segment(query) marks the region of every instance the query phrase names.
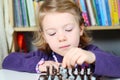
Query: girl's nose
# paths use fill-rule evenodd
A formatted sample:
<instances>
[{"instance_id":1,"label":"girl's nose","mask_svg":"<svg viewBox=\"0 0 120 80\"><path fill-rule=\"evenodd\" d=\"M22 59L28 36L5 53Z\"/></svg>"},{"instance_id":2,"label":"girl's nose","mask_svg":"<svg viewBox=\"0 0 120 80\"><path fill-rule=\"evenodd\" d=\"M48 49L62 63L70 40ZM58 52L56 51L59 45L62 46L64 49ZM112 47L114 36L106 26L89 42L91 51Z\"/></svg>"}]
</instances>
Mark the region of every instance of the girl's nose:
<instances>
[{"instance_id":1,"label":"girl's nose","mask_svg":"<svg viewBox=\"0 0 120 80\"><path fill-rule=\"evenodd\" d=\"M61 42L68 40L67 39L65 35L59 35L58 39L60 43Z\"/></svg>"}]
</instances>

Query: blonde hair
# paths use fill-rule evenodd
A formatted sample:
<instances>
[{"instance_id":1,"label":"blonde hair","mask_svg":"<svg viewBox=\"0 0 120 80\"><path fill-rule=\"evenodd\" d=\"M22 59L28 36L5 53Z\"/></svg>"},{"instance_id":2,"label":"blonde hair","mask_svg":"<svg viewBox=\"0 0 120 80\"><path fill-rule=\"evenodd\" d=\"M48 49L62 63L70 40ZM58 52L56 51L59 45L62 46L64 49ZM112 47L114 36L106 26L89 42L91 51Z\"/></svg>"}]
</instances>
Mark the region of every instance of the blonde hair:
<instances>
[{"instance_id":1,"label":"blonde hair","mask_svg":"<svg viewBox=\"0 0 120 80\"><path fill-rule=\"evenodd\" d=\"M79 7L78 8L78 4L77 6L74 1L70 0L44 0L44 1L40 7L39 6L37 18L38 18L38 25L39 31L36 32L34 37L34 41L33 44L38 47L38 49L42 50L48 53L49 52L51 52L51 50L49 46L45 41L43 37L43 33L42 22L46 14L49 13L53 12L66 13L64 12L72 14L75 18L79 25L80 26L84 25L84 21L82 15L82 13ZM84 29L84 32L82 36L80 38L80 47L82 47L82 48L89 44L90 39L86 33Z\"/></svg>"}]
</instances>

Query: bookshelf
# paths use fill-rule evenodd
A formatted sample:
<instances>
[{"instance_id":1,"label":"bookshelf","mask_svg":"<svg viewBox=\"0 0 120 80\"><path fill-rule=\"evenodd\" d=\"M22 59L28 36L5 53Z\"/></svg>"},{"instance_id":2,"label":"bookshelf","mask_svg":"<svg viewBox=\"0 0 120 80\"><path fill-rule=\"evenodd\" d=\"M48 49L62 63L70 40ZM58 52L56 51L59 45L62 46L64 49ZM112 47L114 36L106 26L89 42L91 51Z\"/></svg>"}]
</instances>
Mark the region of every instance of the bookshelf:
<instances>
[{"instance_id":1,"label":"bookshelf","mask_svg":"<svg viewBox=\"0 0 120 80\"><path fill-rule=\"evenodd\" d=\"M16 46L15 38L16 40L16 34L20 32L34 32L38 30L36 27L37 26L28 26L30 25L26 26L21 26L23 25L19 26L19 27L14 25L13 30L14 28L14 32L13 36L14 34L13 39L14 39L13 42L13 46L11 51L13 52L17 49L14 48L16 48L15 44ZM89 25L91 26L86 27L85 26L86 30L93 31L99 31L110 30L108 31L115 30L120 30L120 25L116 26L117 25L113 26L115 25L110 26L108 25L104 26L103 24L103 26L99 25L101 26L97 26L91 25L93 26ZM79 1L83 1L81 0L75 0L78 1L80 5L80 3ZM88 0L83 0L85 1L86 1ZM13 17L15 17L14 15ZM15 23L14 21L13 23ZM96 1L97 0L95 0L95 1ZM89 5L90 5L90 4L89 3ZM80 6L80 7L81 7L82 6ZM11 9L12 9L12 8L11 7ZM97 22L97 21L96 20L96 22ZM96 25L96 24L95 23L95 25Z\"/></svg>"},{"instance_id":2,"label":"bookshelf","mask_svg":"<svg viewBox=\"0 0 120 80\"><path fill-rule=\"evenodd\" d=\"M87 29L85 30L92 30L90 31L95 30L120 30L120 26L90 26L85 28ZM37 28L33 27L26 27L28 28L23 27L17 28L19 27L14 27L14 32L32 32L37 31Z\"/></svg>"}]
</instances>

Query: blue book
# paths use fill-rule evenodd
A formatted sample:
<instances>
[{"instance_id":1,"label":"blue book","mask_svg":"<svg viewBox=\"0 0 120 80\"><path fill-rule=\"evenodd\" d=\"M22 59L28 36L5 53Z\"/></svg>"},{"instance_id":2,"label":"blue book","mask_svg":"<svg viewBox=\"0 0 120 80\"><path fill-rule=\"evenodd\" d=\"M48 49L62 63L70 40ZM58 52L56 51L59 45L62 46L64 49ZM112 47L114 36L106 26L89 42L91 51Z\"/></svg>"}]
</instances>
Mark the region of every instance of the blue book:
<instances>
[{"instance_id":1,"label":"blue book","mask_svg":"<svg viewBox=\"0 0 120 80\"><path fill-rule=\"evenodd\" d=\"M95 1L93 0L91 2L93 8L93 12L96 20L97 25L100 26L99 22L99 18L98 17L96 8L95 3Z\"/></svg>"},{"instance_id":2,"label":"blue book","mask_svg":"<svg viewBox=\"0 0 120 80\"><path fill-rule=\"evenodd\" d=\"M29 26L28 21L27 11L26 4L26 0L20 0L22 13L22 17L23 21L22 19L23 23L23 26Z\"/></svg>"},{"instance_id":3,"label":"blue book","mask_svg":"<svg viewBox=\"0 0 120 80\"><path fill-rule=\"evenodd\" d=\"M15 11L14 9L15 19L15 24L18 28L19 27L23 26L22 18L22 14L20 4L20 0L14 0L14 5Z\"/></svg>"},{"instance_id":4,"label":"blue book","mask_svg":"<svg viewBox=\"0 0 120 80\"><path fill-rule=\"evenodd\" d=\"M19 24L20 27L23 26L22 12L20 2L20 0L18 0L18 17L20 25Z\"/></svg>"},{"instance_id":5,"label":"blue book","mask_svg":"<svg viewBox=\"0 0 120 80\"><path fill-rule=\"evenodd\" d=\"M102 24L102 26L107 26L108 24L106 11L104 0L98 0L98 2L100 13Z\"/></svg>"},{"instance_id":6,"label":"blue book","mask_svg":"<svg viewBox=\"0 0 120 80\"><path fill-rule=\"evenodd\" d=\"M108 0L103 0L105 1L106 9L107 16L108 22L108 26L111 26L112 25L110 13L109 3Z\"/></svg>"},{"instance_id":7,"label":"blue book","mask_svg":"<svg viewBox=\"0 0 120 80\"><path fill-rule=\"evenodd\" d=\"M100 13L99 4L98 0L94 0L95 6L95 10L96 8L97 13L96 13L98 17L99 25L102 26L102 21Z\"/></svg>"},{"instance_id":8,"label":"blue book","mask_svg":"<svg viewBox=\"0 0 120 80\"><path fill-rule=\"evenodd\" d=\"M108 20L107 16L108 14L106 10L107 10L106 7L105 0L101 0L102 2L102 6L103 12L105 19L105 26L108 26Z\"/></svg>"},{"instance_id":9,"label":"blue book","mask_svg":"<svg viewBox=\"0 0 120 80\"><path fill-rule=\"evenodd\" d=\"M17 6L17 2L18 4L17 0L14 0L13 2L14 12L14 16L15 14L14 19L14 25L17 26L18 26L19 22L18 24L19 20L18 22L18 16L17 18L18 14L17 11L18 13L17 9L18 11Z\"/></svg>"}]
</instances>

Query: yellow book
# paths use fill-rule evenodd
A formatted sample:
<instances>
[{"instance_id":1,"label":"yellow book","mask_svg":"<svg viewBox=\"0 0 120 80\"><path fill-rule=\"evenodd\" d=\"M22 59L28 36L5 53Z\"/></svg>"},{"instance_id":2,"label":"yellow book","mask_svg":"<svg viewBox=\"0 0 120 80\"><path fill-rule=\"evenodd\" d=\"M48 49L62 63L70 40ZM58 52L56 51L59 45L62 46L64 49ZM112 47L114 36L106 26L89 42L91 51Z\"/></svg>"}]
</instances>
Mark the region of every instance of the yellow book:
<instances>
[{"instance_id":1,"label":"yellow book","mask_svg":"<svg viewBox=\"0 0 120 80\"><path fill-rule=\"evenodd\" d=\"M119 20L118 11L118 7L117 0L109 0L109 4L111 17L112 25L114 26L115 25L119 25Z\"/></svg>"}]
</instances>

